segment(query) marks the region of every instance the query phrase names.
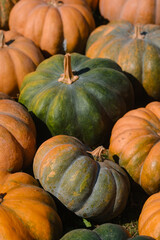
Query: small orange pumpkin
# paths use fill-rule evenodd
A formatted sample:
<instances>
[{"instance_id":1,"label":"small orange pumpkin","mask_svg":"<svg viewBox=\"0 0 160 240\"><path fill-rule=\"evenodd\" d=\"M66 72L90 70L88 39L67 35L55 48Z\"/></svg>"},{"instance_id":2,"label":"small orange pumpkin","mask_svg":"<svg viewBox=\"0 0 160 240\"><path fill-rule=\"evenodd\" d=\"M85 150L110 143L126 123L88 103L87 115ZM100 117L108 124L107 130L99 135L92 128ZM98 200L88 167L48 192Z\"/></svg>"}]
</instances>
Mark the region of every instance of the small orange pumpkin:
<instances>
[{"instance_id":1,"label":"small orange pumpkin","mask_svg":"<svg viewBox=\"0 0 160 240\"><path fill-rule=\"evenodd\" d=\"M19 103L11 99L7 99L7 95L0 93L0 169L6 170L10 172L20 171L22 168L26 168L30 166L32 162L36 149L36 130L35 125L30 115L26 109Z\"/></svg>"},{"instance_id":2,"label":"small orange pumpkin","mask_svg":"<svg viewBox=\"0 0 160 240\"><path fill-rule=\"evenodd\" d=\"M62 223L60 218L57 213L57 209L54 201L50 195L45 191L39 187L38 183L33 177L26 173L18 172L13 174L6 172L0 171L0 239L3 240L21 239L22 240L58 240L62 233Z\"/></svg>"},{"instance_id":3,"label":"small orange pumpkin","mask_svg":"<svg viewBox=\"0 0 160 240\"><path fill-rule=\"evenodd\" d=\"M144 204L140 215L138 221L138 230L140 235L147 235L152 237L156 239L156 240L160 240L160 192L158 192L149 197Z\"/></svg>"},{"instance_id":4,"label":"small orange pumpkin","mask_svg":"<svg viewBox=\"0 0 160 240\"><path fill-rule=\"evenodd\" d=\"M0 72L0 91L5 93L11 96L16 97L17 93L19 93L19 89L23 80L24 76L28 73L35 71L35 70L38 65L44 58L41 52L31 40L24 37L17 33L13 31L0 31L0 67L1 65Z\"/></svg>"},{"instance_id":5,"label":"small orange pumpkin","mask_svg":"<svg viewBox=\"0 0 160 240\"><path fill-rule=\"evenodd\" d=\"M76 52L83 53L88 37L91 32L95 27L94 19L92 15L91 10L88 5L84 0L29 0L21 0L12 8L9 19L9 25L10 29L18 32L34 41L37 46L47 55L53 55L59 53L72 52Z\"/></svg>"}]
</instances>

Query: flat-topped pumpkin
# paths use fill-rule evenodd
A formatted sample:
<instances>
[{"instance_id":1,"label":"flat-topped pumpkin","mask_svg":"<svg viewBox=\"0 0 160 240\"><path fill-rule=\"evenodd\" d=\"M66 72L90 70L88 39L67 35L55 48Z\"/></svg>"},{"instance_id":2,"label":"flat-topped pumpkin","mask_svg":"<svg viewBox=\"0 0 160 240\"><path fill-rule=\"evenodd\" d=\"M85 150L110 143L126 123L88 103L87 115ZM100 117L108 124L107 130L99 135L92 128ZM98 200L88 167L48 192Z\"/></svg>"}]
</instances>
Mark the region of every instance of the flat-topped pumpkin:
<instances>
[{"instance_id":1,"label":"flat-topped pumpkin","mask_svg":"<svg viewBox=\"0 0 160 240\"><path fill-rule=\"evenodd\" d=\"M20 0L12 9L10 15L9 21L9 25L10 29L18 32L34 41L37 46L44 52L53 55L53 54L69 52L83 52L89 35L95 27L95 23L92 14L91 10L88 5L84 0L24 0Z\"/></svg>"},{"instance_id":2,"label":"flat-topped pumpkin","mask_svg":"<svg viewBox=\"0 0 160 240\"><path fill-rule=\"evenodd\" d=\"M93 146L106 143L106 140L109 136L113 123L127 111L133 107L134 103L134 97L132 85L126 76L121 72L121 68L114 61L107 59L90 59L83 55L76 53L61 55L60 54L52 56L44 61L39 65L34 73L29 74L25 77L20 91L19 102L25 105L28 110L32 112L47 125L52 135L65 134L75 136L89 146Z\"/></svg>"}]
</instances>

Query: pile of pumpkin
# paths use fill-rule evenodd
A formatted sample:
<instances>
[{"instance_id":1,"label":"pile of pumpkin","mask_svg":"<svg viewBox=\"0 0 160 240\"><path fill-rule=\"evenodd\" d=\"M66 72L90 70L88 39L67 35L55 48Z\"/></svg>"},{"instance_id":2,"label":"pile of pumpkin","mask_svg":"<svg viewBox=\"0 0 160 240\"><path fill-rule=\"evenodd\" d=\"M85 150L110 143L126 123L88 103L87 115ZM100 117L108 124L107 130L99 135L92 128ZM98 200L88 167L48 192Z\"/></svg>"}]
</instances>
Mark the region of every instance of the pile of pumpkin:
<instances>
[{"instance_id":1,"label":"pile of pumpkin","mask_svg":"<svg viewBox=\"0 0 160 240\"><path fill-rule=\"evenodd\" d=\"M136 0L9 0L1 0L0 7L0 147L0 239L33 240L66 240L70 239L115 240L160 240L160 20L159 16L160 6L157 1ZM121 215L125 209L129 198L132 193L131 181L138 185L147 197L138 219L138 236L132 236L123 226L114 223L114 219ZM60 207L84 220L94 223L95 229L82 228L64 232L64 223L61 218Z\"/></svg>"}]
</instances>

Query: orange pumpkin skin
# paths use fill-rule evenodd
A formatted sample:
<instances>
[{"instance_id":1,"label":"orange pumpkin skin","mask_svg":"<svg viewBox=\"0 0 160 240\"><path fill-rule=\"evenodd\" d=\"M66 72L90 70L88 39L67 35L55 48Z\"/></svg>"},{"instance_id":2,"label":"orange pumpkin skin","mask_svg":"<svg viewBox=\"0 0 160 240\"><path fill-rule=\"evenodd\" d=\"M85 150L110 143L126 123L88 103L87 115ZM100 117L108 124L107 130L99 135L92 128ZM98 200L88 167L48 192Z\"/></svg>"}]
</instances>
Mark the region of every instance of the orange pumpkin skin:
<instances>
[{"instance_id":1,"label":"orange pumpkin skin","mask_svg":"<svg viewBox=\"0 0 160 240\"><path fill-rule=\"evenodd\" d=\"M134 80L132 84L139 83L150 97L156 100L160 100L160 57L159 53L160 49L160 26L153 24L139 25L141 24L134 25L126 21L115 21L108 24L97 27L90 35L87 42L86 49L86 56L92 58L108 58L115 61L121 66L122 70L131 75ZM135 96L141 98L141 94L140 87L135 86Z\"/></svg>"},{"instance_id":2,"label":"orange pumpkin skin","mask_svg":"<svg viewBox=\"0 0 160 240\"><path fill-rule=\"evenodd\" d=\"M149 197L144 204L140 215L138 221L138 230L140 235L145 235L150 236L156 239L156 240L160 240L160 192L158 192Z\"/></svg>"},{"instance_id":3,"label":"orange pumpkin skin","mask_svg":"<svg viewBox=\"0 0 160 240\"><path fill-rule=\"evenodd\" d=\"M122 118L117 121L112 130L110 141L109 150L109 156L111 159L118 155L120 166L124 167L133 179L136 182L141 185L141 186L148 194L152 194L160 191L160 127L160 102L150 102L145 108L140 108L132 110L126 113Z\"/></svg>"},{"instance_id":4,"label":"orange pumpkin skin","mask_svg":"<svg viewBox=\"0 0 160 240\"><path fill-rule=\"evenodd\" d=\"M27 73L34 71L39 64L44 58L41 52L31 40L24 37L17 33L13 31L1 31L0 34L0 67L1 65L0 74L0 91L1 91L11 96L16 97L17 93L19 93L19 90L24 77Z\"/></svg>"},{"instance_id":5,"label":"orange pumpkin skin","mask_svg":"<svg viewBox=\"0 0 160 240\"><path fill-rule=\"evenodd\" d=\"M0 156L0 169L6 170L10 172L20 171L21 169L28 168L32 163L33 159L36 149L36 130L35 125L30 115L26 109L19 103L13 100L9 99L0 99ZM4 93L0 94L1 98L5 97Z\"/></svg>"},{"instance_id":6,"label":"orange pumpkin skin","mask_svg":"<svg viewBox=\"0 0 160 240\"><path fill-rule=\"evenodd\" d=\"M97 10L95 9L99 6L98 5L99 0L86 0L86 1L91 8L93 10Z\"/></svg>"},{"instance_id":7,"label":"orange pumpkin skin","mask_svg":"<svg viewBox=\"0 0 160 240\"><path fill-rule=\"evenodd\" d=\"M88 37L90 33L95 27L95 23L90 9L87 3L83 0L64 0L60 1L56 0L22 0L15 5L12 9L10 14L9 23L10 29L14 30L20 33L26 37L34 41L37 46L43 51L47 54L53 55L59 53L70 52L76 52L83 53Z\"/></svg>"},{"instance_id":8,"label":"orange pumpkin skin","mask_svg":"<svg viewBox=\"0 0 160 240\"><path fill-rule=\"evenodd\" d=\"M121 19L129 21L132 23L142 23L144 24L149 23L156 24L160 24L160 13L159 15L160 9L160 5L159 0L108 0L99 0L99 9L102 16L110 21L115 20L119 20Z\"/></svg>"},{"instance_id":9,"label":"orange pumpkin skin","mask_svg":"<svg viewBox=\"0 0 160 240\"><path fill-rule=\"evenodd\" d=\"M6 172L0 171L0 240L13 240L11 239L19 240L17 239L26 240L58 240L61 235L62 231L62 225L61 220L57 212L56 206L54 201L50 195L41 188L39 186L37 181L32 177L28 174L21 172L16 173L12 174Z\"/></svg>"}]
</instances>

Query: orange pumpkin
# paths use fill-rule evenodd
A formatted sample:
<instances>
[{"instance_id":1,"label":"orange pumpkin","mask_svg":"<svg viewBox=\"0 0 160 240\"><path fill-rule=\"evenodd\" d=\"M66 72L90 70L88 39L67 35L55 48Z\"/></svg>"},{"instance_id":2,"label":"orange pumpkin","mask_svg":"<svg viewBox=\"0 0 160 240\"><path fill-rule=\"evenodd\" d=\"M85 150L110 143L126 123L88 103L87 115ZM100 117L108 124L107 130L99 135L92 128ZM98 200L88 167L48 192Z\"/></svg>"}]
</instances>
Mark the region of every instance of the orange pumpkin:
<instances>
[{"instance_id":1,"label":"orange pumpkin","mask_svg":"<svg viewBox=\"0 0 160 240\"><path fill-rule=\"evenodd\" d=\"M99 0L99 9L102 16L110 21L115 20L119 20L121 19L129 21L132 23L141 23L145 24L147 23L160 24L160 5L159 0L108 0Z\"/></svg>"},{"instance_id":2,"label":"orange pumpkin","mask_svg":"<svg viewBox=\"0 0 160 240\"><path fill-rule=\"evenodd\" d=\"M160 240L160 192L158 192L149 197L144 204L140 215L138 221L138 230L140 235L147 235L152 237L156 239L156 240Z\"/></svg>"},{"instance_id":3,"label":"orange pumpkin","mask_svg":"<svg viewBox=\"0 0 160 240\"><path fill-rule=\"evenodd\" d=\"M95 9L99 6L98 5L99 0L86 0L86 1L91 8L93 10L97 10Z\"/></svg>"},{"instance_id":4,"label":"orange pumpkin","mask_svg":"<svg viewBox=\"0 0 160 240\"><path fill-rule=\"evenodd\" d=\"M54 201L50 195L41 188L39 186L37 181L33 177L28 174L21 172L16 173L12 174L6 172L0 171L0 240L13 240L11 239L19 240L58 240L62 233L62 225L61 220L57 212L56 206Z\"/></svg>"},{"instance_id":5,"label":"orange pumpkin","mask_svg":"<svg viewBox=\"0 0 160 240\"><path fill-rule=\"evenodd\" d=\"M144 109L143 107L132 110L128 112L121 118L117 121L112 130L110 141L109 150L109 156L112 160L112 158L118 157L120 166L126 169L135 182L141 185L141 186L148 194L152 194L160 191L160 102L150 102Z\"/></svg>"},{"instance_id":6,"label":"orange pumpkin","mask_svg":"<svg viewBox=\"0 0 160 240\"><path fill-rule=\"evenodd\" d=\"M26 168L30 166L32 162L36 149L36 132L35 125L30 115L26 109L19 103L13 100L7 98L6 94L1 93L0 96L0 168L12 172L19 171L23 168Z\"/></svg>"},{"instance_id":7,"label":"orange pumpkin","mask_svg":"<svg viewBox=\"0 0 160 240\"><path fill-rule=\"evenodd\" d=\"M42 54L32 41L28 39L13 31L1 31L0 34L0 67L1 65L0 72L0 91L5 93L11 96L15 97L19 91L22 82L24 77L27 73L33 72L41 61L45 59L44 58Z\"/></svg>"},{"instance_id":8,"label":"orange pumpkin","mask_svg":"<svg viewBox=\"0 0 160 240\"><path fill-rule=\"evenodd\" d=\"M89 35L91 31L95 28L95 23L90 9L87 3L83 0L25 0L21 0L13 7L10 14L9 23L10 29L18 32L34 41L37 46L47 54L51 54L52 55L57 53L72 52L83 52Z\"/></svg>"}]
</instances>

